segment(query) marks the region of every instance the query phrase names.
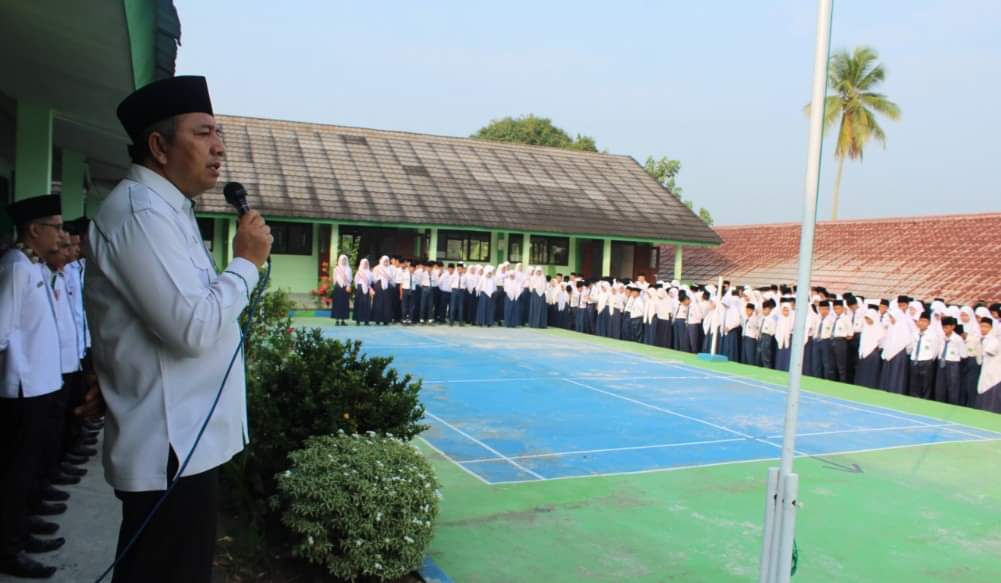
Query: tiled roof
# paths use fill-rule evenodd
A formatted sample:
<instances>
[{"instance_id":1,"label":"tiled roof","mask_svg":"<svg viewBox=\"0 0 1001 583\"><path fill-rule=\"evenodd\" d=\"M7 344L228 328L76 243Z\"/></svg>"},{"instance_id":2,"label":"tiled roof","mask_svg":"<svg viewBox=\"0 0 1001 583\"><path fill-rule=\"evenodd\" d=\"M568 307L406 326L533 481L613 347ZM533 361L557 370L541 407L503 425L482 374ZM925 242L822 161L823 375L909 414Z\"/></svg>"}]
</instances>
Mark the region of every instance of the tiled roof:
<instances>
[{"instance_id":1,"label":"tiled roof","mask_svg":"<svg viewBox=\"0 0 1001 583\"><path fill-rule=\"evenodd\" d=\"M903 294L925 299L941 297L951 302L1001 301L1001 213L819 222L816 229L812 285L826 287L833 292L851 291L864 297L886 297ZM770 284L795 283L797 276L800 227L798 223L715 227L724 242L719 248L686 248L683 252L683 274L685 279L696 282L713 280L721 275L735 284L761 286ZM661 251L663 276L671 276L673 248L665 246Z\"/></svg>"},{"instance_id":2,"label":"tiled roof","mask_svg":"<svg viewBox=\"0 0 1001 583\"><path fill-rule=\"evenodd\" d=\"M221 194L222 184L233 179L246 185L251 206L273 216L422 225L471 226L525 231L599 235L718 244L718 235L646 173L631 157L491 142L481 140L242 117L218 116L225 133L227 157L219 187L204 195L197 210L207 212L230 212Z\"/></svg>"}]
</instances>

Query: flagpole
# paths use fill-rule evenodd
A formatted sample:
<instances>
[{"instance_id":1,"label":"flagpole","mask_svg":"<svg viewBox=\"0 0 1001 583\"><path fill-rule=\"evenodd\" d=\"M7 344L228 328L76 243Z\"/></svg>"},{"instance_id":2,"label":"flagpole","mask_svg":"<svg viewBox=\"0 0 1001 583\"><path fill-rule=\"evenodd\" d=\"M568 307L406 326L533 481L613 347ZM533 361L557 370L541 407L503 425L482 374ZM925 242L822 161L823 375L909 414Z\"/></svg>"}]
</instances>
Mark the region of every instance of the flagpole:
<instances>
[{"instance_id":1,"label":"flagpole","mask_svg":"<svg viewBox=\"0 0 1001 583\"><path fill-rule=\"evenodd\" d=\"M806 322L809 308L810 287L821 161L824 111L830 43L831 20L833 0L818 0L817 27L811 101L807 164L796 298L796 312L792 345L782 455L779 469L772 468L769 473L763 546L759 582L764 583L786 583L790 579L798 489L798 476L792 472L794 459Z\"/></svg>"}]
</instances>

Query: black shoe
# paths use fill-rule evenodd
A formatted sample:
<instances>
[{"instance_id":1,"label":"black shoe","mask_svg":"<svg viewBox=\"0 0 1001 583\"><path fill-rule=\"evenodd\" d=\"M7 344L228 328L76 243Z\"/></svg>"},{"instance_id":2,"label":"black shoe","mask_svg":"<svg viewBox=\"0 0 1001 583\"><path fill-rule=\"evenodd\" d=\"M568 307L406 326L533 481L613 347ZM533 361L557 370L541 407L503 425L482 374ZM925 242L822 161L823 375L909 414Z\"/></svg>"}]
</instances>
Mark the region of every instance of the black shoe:
<instances>
[{"instance_id":1,"label":"black shoe","mask_svg":"<svg viewBox=\"0 0 1001 583\"><path fill-rule=\"evenodd\" d=\"M70 464L75 465L81 465L86 464L89 458L75 455L69 453L64 456L63 461Z\"/></svg>"},{"instance_id":2,"label":"black shoe","mask_svg":"<svg viewBox=\"0 0 1001 583\"><path fill-rule=\"evenodd\" d=\"M82 446L84 445L80 445L68 451L68 455L69 454L86 458L94 456L97 454L97 450L93 448Z\"/></svg>"},{"instance_id":3,"label":"black shoe","mask_svg":"<svg viewBox=\"0 0 1001 583\"><path fill-rule=\"evenodd\" d=\"M33 536L29 536L24 547L25 552L34 554L50 552L61 548L65 543L65 539L61 537L52 539L41 539Z\"/></svg>"},{"instance_id":4,"label":"black shoe","mask_svg":"<svg viewBox=\"0 0 1001 583\"><path fill-rule=\"evenodd\" d=\"M64 474L60 474L49 478L49 483L53 485L74 485L80 483L80 477L75 476L71 476Z\"/></svg>"},{"instance_id":5,"label":"black shoe","mask_svg":"<svg viewBox=\"0 0 1001 583\"><path fill-rule=\"evenodd\" d=\"M80 440L81 445L86 446L95 446L98 442L97 436L87 436Z\"/></svg>"},{"instance_id":6,"label":"black shoe","mask_svg":"<svg viewBox=\"0 0 1001 583\"><path fill-rule=\"evenodd\" d=\"M77 477L81 477L87 474L88 470L85 468L81 468L68 463L61 463L60 466L60 471L65 475Z\"/></svg>"},{"instance_id":7,"label":"black shoe","mask_svg":"<svg viewBox=\"0 0 1001 583\"><path fill-rule=\"evenodd\" d=\"M35 579L47 579L52 577L57 570L55 567L45 566L30 558L24 551L18 553L13 557L5 557L0 560L0 573L4 573L15 577Z\"/></svg>"},{"instance_id":8,"label":"black shoe","mask_svg":"<svg viewBox=\"0 0 1001 583\"><path fill-rule=\"evenodd\" d=\"M41 500L49 502L62 502L68 500L71 496L66 492L50 486L48 486L41 491Z\"/></svg>"},{"instance_id":9,"label":"black shoe","mask_svg":"<svg viewBox=\"0 0 1001 583\"><path fill-rule=\"evenodd\" d=\"M42 502L32 509L32 514L39 516L53 516L63 514L67 508L65 503L52 503Z\"/></svg>"},{"instance_id":10,"label":"black shoe","mask_svg":"<svg viewBox=\"0 0 1001 583\"><path fill-rule=\"evenodd\" d=\"M30 534L37 535L51 535L59 531L60 525L56 523L47 521L36 516L28 516L28 530Z\"/></svg>"},{"instance_id":11,"label":"black shoe","mask_svg":"<svg viewBox=\"0 0 1001 583\"><path fill-rule=\"evenodd\" d=\"M83 423L85 430L92 431L96 432L101 430L103 426L103 421L95 420L88 420Z\"/></svg>"}]
</instances>

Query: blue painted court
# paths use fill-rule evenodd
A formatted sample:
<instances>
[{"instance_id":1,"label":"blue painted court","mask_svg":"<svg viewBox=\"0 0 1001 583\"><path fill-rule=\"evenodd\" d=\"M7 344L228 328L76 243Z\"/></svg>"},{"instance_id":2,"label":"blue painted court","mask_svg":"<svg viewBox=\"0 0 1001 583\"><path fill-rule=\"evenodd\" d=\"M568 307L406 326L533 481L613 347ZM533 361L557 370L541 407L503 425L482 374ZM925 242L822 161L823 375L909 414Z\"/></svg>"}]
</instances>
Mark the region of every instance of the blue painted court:
<instances>
[{"instance_id":1,"label":"blue painted court","mask_svg":"<svg viewBox=\"0 0 1001 583\"><path fill-rule=\"evenodd\" d=\"M527 329L429 328L394 328L363 327L325 328L327 337L362 339L365 353L395 357L393 367L423 380L422 396L430 429L422 435L428 444L484 483L495 484L671 470L720 464L779 459L787 391L782 387L667 360L655 359L577 339ZM802 393L797 451L799 456L819 456L942 443L1001 439L1001 434L900 411L806 392Z\"/></svg>"}]
</instances>

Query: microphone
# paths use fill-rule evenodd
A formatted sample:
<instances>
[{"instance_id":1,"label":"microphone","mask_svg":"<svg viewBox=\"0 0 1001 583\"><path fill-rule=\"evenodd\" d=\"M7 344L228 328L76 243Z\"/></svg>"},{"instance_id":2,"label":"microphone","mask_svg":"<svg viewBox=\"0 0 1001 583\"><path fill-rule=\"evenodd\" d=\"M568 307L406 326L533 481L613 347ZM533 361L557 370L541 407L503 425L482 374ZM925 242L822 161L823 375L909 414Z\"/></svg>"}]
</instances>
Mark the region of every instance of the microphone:
<instances>
[{"instance_id":1,"label":"microphone","mask_svg":"<svg viewBox=\"0 0 1001 583\"><path fill-rule=\"evenodd\" d=\"M247 201L247 191L241 183L237 182L227 182L224 187L224 196L226 201L237 210L239 216L242 216L251 210Z\"/></svg>"}]
</instances>

